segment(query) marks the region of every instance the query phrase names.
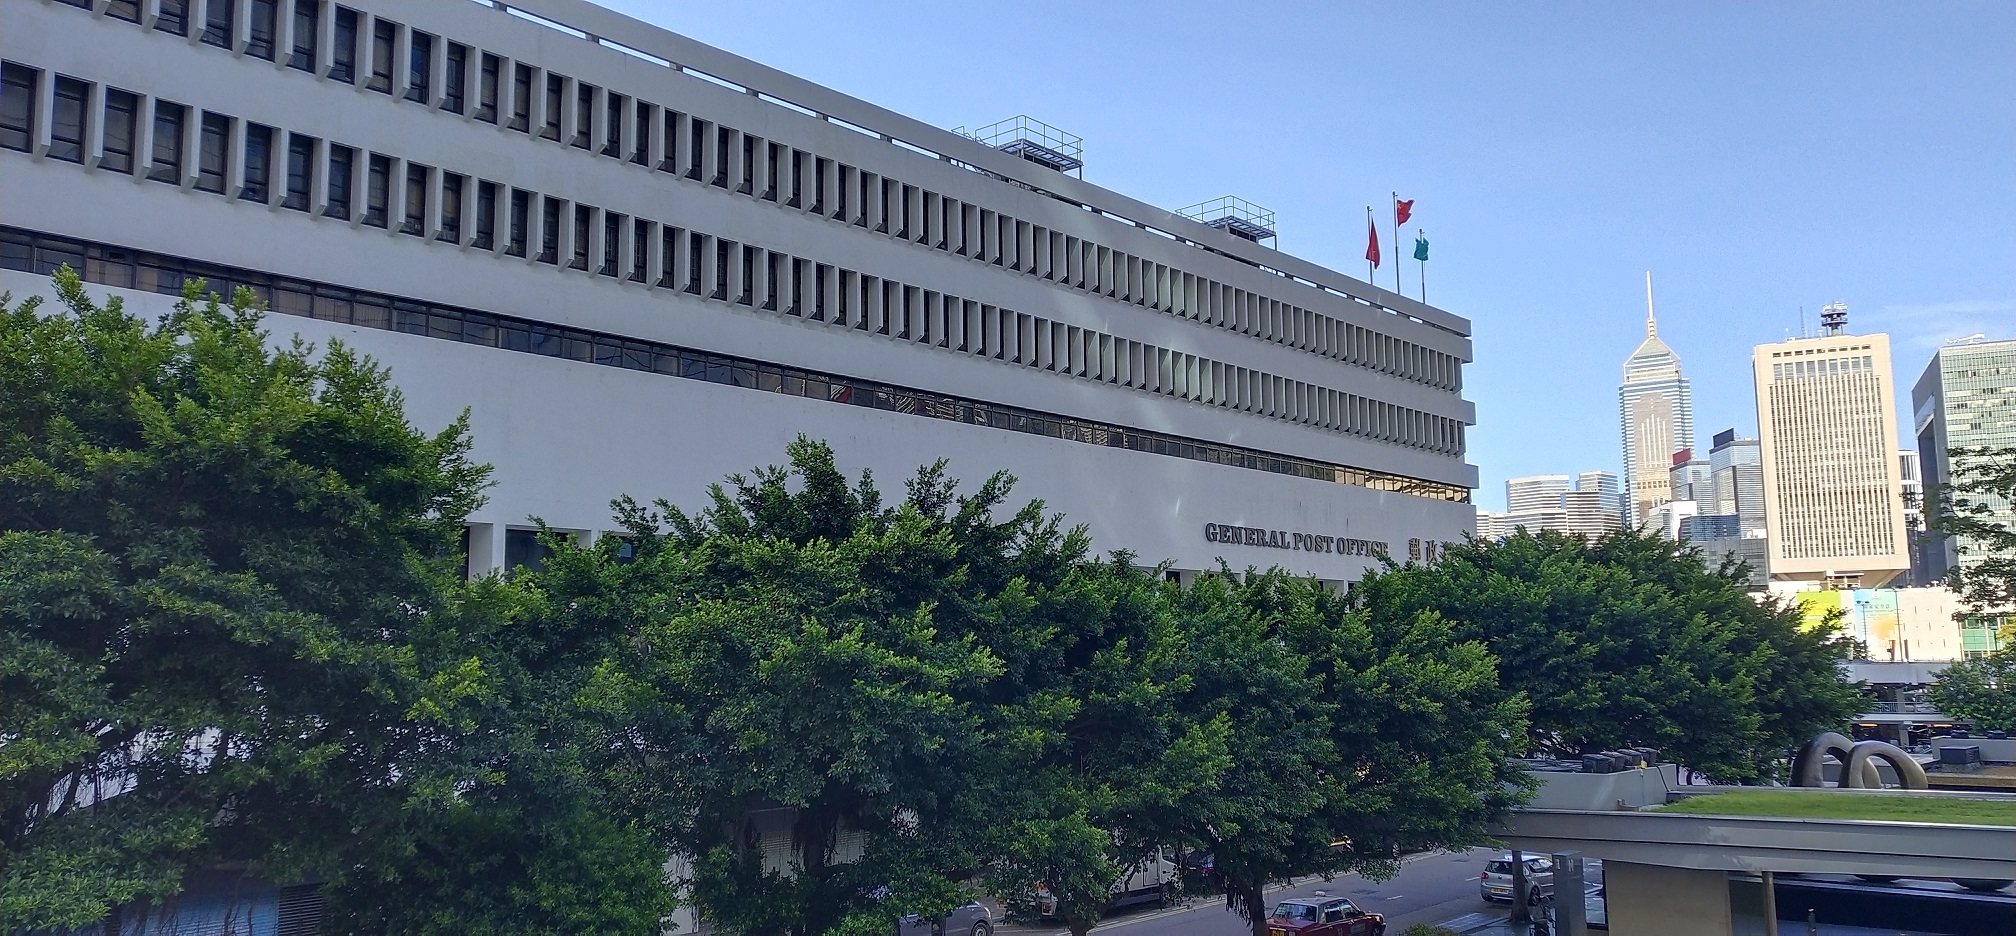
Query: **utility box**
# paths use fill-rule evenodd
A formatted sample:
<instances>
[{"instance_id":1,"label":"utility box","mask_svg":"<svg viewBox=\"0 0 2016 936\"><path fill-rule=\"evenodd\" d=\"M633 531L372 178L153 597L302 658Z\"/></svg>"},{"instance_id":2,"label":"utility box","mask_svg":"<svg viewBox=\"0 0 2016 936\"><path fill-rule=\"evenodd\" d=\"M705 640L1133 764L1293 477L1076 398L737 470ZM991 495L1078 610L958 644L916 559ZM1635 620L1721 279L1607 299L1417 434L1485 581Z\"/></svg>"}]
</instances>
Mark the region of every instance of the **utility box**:
<instances>
[{"instance_id":1,"label":"utility box","mask_svg":"<svg viewBox=\"0 0 2016 936\"><path fill-rule=\"evenodd\" d=\"M1981 747L1977 745L1950 745L1939 748L1939 763L1944 768L1979 768L1982 763Z\"/></svg>"}]
</instances>

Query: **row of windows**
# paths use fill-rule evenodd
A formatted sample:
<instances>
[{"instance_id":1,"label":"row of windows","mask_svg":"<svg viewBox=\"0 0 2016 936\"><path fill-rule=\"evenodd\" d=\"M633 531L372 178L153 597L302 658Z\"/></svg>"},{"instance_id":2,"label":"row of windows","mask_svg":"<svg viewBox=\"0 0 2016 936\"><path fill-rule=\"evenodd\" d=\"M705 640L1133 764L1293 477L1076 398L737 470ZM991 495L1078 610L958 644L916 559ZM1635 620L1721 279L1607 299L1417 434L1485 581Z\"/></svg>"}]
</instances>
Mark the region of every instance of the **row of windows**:
<instances>
[{"instance_id":1,"label":"row of windows","mask_svg":"<svg viewBox=\"0 0 2016 936\"><path fill-rule=\"evenodd\" d=\"M1468 502L1469 490L1461 487L899 387L875 382L441 305L46 235L0 226L0 268L48 276L66 264L92 283L179 296L188 281L201 279L212 292L246 288L274 312L691 379L1032 434L1439 499Z\"/></svg>"},{"instance_id":2,"label":"row of windows","mask_svg":"<svg viewBox=\"0 0 2016 936\"><path fill-rule=\"evenodd\" d=\"M460 174L163 101L155 101L149 179L188 185L183 148L194 123L194 189L309 212L430 238L630 280L951 350L1317 427L1455 457L1463 452L1461 421L1054 321L646 219L641 219ZM132 109L114 112L111 104L136 98L125 90L105 89L105 137L134 137ZM8 62L0 66L10 87L34 84L35 70ZM54 76L58 86L76 85L80 102L90 96L90 85L67 76ZM133 172L129 159L113 168Z\"/></svg>"},{"instance_id":3,"label":"row of windows","mask_svg":"<svg viewBox=\"0 0 2016 936\"><path fill-rule=\"evenodd\" d=\"M1865 355L1842 358L1823 358L1773 364L1773 380L1784 380L1846 375L1857 375L1874 374L1873 357Z\"/></svg>"},{"instance_id":4,"label":"row of windows","mask_svg":"<svg viewBox=\"0 0 2016 936\"><path fill-rule=\"evenodd\" d=\"M1221 283L674 110L321 0L291 0L291 65L311 73L326 65L326 77L455 114L463 114L606 157L619 159L1129 303L1257 337L1456 393L1460 388L1462 359L1303 308ZM182 35L187 10L202 2L208 12L203 41L230 48L271 59L281 0L251 0L249 21L234 33L236 0L180 0L181 16L157 19L156 28ZM333 17L326 51L317 30L324 14Z\"/></svg>"}]
</instances>

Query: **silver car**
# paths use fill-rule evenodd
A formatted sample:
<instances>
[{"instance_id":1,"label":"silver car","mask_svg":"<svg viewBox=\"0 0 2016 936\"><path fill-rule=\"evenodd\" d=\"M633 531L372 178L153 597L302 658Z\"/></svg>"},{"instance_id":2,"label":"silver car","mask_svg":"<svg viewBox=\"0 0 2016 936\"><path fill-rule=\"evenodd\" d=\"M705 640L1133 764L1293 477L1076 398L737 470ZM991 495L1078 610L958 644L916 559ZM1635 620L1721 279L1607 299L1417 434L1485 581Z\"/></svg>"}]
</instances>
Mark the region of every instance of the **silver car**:
<instances>
[{"instance_id":1,"label":"silver car","mask_svg":"<svg viewBox=\"0 0 2016 936\"><path fill-rule=\"evenodd\" d=\"M1513 889L1513 855L1506 853L1488 862L1484 871L1480 876L1480 893L1484 900L1510 903L1515 900ZM1540 896L1552 896L1552 860L1546 856L1523 856L1524 872L1527 881L1536 888Z\"/></svg>"},{"instance_id":2,"label":"silver car","mask_svg":"<svg viewBox=\"0 0 2016 936\"><path fill-rule=\"evenodd\" d=\"M991 936L993 928L990 912L985 906L977 902L971 902L955 909L942 921L925 920L915 914L905 916L898 923L897 936Z\"/></svg>"}]
</instances>

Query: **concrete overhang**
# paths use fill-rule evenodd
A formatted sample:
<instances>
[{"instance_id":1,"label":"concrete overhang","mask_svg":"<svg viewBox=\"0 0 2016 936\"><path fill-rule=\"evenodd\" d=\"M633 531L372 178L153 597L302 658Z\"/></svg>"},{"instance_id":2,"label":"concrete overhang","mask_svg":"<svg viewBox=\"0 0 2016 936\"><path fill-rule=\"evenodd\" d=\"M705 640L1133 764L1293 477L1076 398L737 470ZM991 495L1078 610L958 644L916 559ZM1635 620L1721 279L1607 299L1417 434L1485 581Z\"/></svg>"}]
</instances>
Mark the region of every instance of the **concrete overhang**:
<instances>
[{"instance_id":1,"label":"concrete overhang","mask_svg":"<svg viewBox=\"0 0 2016 936\"><path fill-rule=\"evenodd\" d=\"M1891 875L1903 877L2016 879L2016 829L2004 826L1960 825L1877 821L1699 815L1657 812L1530 809L1513 813L1491 833L1512 847L1535 853L1579 852L1586 857L1697 870Z\"/></svg>"}]
</instances>

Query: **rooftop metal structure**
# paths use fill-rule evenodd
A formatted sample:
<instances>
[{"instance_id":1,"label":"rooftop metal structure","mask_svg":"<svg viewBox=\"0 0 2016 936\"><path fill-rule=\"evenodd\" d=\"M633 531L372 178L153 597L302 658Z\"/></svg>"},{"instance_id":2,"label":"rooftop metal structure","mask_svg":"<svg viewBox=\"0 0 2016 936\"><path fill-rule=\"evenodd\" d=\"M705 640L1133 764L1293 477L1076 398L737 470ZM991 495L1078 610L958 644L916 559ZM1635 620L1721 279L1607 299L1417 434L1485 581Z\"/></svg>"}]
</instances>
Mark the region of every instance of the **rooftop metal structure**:
<instances>
[{"instance_id":1,"label":"rooftop metal structure","mask_svg":"<svg viewBox=\"0 0 2016 936\"><path fill-rule=\"evenodd\" d=\"M1255 243L1276 238L1275 213L1236 196L1227 196L1205 201L1180 210L1183 216Z\"/></svg>"},{"instance_id":2,"label":"rooftop metal structure","mask_svg":"<svg viewBox=\"0 0 2016 936\"><path fill-rule=\"evenodd\" d=\"M1823 307L1821 314L1821 320L1826 335L1830 336L1842 334L1845 330L1848 316L1848 308L1845 303L1838 300Z\"/></svg>"},{"instance_id":3,"label":"rooftop metal structure","mask_svg":"<svg viewBox=\"0 0 2016 936\"><path fill-rule=\"evenodd\" d=\"M989 125L970 130L964 127L955 128L954 132L978 141L999 151L1020 157L1038 165L1082 178L1083 156L1083 138L1024 115L1018 115Z\"/></svg>"}]
</instances>

